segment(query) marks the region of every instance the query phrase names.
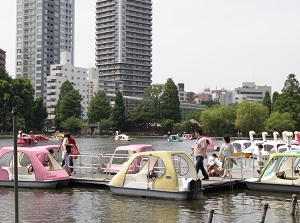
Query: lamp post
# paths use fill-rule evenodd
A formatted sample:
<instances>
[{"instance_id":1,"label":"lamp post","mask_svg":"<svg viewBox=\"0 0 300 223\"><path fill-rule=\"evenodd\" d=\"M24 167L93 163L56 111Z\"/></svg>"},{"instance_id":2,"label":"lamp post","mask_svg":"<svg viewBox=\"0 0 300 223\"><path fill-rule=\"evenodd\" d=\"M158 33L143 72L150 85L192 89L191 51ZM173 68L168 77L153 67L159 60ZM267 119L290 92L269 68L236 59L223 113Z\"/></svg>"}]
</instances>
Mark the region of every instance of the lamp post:
<instances>
[{"instance_id":1,"label":"lamp post","mask_svg":"<svg viewBox=\"0 0 300 223\"><path fill-rule=\"evenodd\" d=\"M15 201L15 222L17 223L19 222L19 218L18 199L18 166L17 161L18 163L17 150L17 110L14 106L12 109L13 121L13 135L14 155L14 165L13 163L14 171L14 183Z\"/></svg>"}]
</instances>

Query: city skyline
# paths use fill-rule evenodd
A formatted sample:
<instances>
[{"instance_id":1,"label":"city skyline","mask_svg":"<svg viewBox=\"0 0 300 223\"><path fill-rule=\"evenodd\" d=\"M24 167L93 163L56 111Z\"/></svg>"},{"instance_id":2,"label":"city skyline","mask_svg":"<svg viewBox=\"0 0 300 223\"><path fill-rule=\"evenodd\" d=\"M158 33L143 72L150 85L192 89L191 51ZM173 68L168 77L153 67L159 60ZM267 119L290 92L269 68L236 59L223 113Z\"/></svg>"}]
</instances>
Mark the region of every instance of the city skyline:
<instances>
[{"instance_id":1,"label":"city skyline","mask_svg":"<svg viewBox=\"0 0 300 223\"><path fill-rule=\"evenodd\" d=\"M278 0L270 0L262 1L254 0L250 2L234 0L224 2L219 0L213 1L189 0L189 4L183 4L178 0L153 0L153 32L152 83L165 83L169 77L176 83L184 83L186 91L202 92L204 88L216 89L233 89L241 86L243 82L254 82L258 85L267 85L272 86L272 92L281 90L289 73L294 73L300 80L300 31L296 22L300 20L300 2L295 0L282 1ZM95 67L95 8L96 0L75 0L75 33L74 46L75 66L84 68ZM6 68L11 75L15 75L16 54L16 1L2 1L0 3L5 9L1 15L2 27L6 34L0 36L0 48L6 51Z\"/></svg>"}]
</instances>

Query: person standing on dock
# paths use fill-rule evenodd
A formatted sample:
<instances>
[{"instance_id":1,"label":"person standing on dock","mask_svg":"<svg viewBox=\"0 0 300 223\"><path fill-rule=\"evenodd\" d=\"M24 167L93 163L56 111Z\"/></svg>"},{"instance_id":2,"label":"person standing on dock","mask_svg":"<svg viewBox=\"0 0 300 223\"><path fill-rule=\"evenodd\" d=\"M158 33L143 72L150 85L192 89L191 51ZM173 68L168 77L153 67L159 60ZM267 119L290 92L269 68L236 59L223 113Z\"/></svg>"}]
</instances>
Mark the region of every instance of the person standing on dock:
<instances>
[{"instance_id":1,"label":"person standing on dock","mask_svg":"<svg viewBox=\"0 0 300 223\"><path fill-rule=\"evenodd\" d=\"M201 171L203 176L202 180L208 180L209 178L209 177L204 167L203 161L207 158L206 151L206 146L207 148L206 141L202 136L203 133L201 129L199 129L195 131L195 135L197 138L192 148L193 150L191 154L192 156L193 154L196 158L196 169L197 175L200 169Z\"/></svg>"},{"instance_id":2,"label":"person standing on dock","mask_svg":"<svg viewBox=\"0 0 300 223\"><path fill-rule=\"evenodd\" d=\"M230 142L230 137L228 136L224 136L223 139L224 142L221 148L221 150L219 156L220 161L223 162L222 168L224 169L223 179L226 177L232 178L231 171L233 167L233 158L232 158L234 154L234 149L231 143ZM228 173L228 177L227 175Z\"/></svg>"}]
</instances>

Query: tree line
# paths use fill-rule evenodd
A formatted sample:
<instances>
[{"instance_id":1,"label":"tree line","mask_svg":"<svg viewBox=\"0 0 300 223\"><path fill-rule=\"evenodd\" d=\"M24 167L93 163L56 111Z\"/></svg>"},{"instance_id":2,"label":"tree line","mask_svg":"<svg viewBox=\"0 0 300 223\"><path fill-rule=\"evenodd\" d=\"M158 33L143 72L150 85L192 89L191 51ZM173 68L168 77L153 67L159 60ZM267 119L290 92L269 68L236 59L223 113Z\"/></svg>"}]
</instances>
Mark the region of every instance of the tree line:
<instances>
[{"instance_id":1,"label":"tree line","mask_svg":"<svg viewBox=\"0 0 300 223\"><path fill-rule=\"evenodd\" d=\"M131 112L126 113L123 96L121 92L117 92L112 106L110 100L102 90L95 93L89 102L89 107L87 113L87 120L83 120L82 115L83 110L81 104L83 98L79 91L75 90L71 82L65 81L62 85L54 113L55 117L53 121L56 130L78 133L87 129L89 123L96 123L101 132L113 131L117 130L126 131L144 131L183 132L192 132L197 128L202 127L206 135L219 136L223 134L236 134L238 132L248 133L251 129L257 133L264 131L271 132L293 131L300 130L300 88L299 83L294 74L289 74L281 92L282 93L274 92L271 99L270 92L265 93L262 105L252 101L245 101L227 106L211 101L202 103L208 107L202 110L191 111L184 118L180 109L180 104L177 87L170 77L165 84L152 84L146 90L140 104L135 107ZM12 131L12 119L11 112L13 107L17 108L18 114L17 118L18 128L26 132L33 130L38 132L47 131L47 119L48 115L47 110L41 97L34 99L34 89L29 80L24 78L18 78L12 79L4 69L0 67L0 102L2 106L0 108L0 128L1 132L7 132Z\"/></svg>"},{"instance_id":2,"label":"tree line","mask_svg":"<svg viewBox=\"0 0 300 223\"><path fill-rule=\"evenodd\" d=\"M14 106L17 110L17 125L18 129L28 132L31 131L42 131L45 125L45 121L47 117L47 110L45 106L41 97L34 99L34 89L29 79L22 78L18 78L12 79L9 75L4 68L0 67L0 132L3 134L7 133L12 132L12 110Z\"/></svg>"}]
</instances>

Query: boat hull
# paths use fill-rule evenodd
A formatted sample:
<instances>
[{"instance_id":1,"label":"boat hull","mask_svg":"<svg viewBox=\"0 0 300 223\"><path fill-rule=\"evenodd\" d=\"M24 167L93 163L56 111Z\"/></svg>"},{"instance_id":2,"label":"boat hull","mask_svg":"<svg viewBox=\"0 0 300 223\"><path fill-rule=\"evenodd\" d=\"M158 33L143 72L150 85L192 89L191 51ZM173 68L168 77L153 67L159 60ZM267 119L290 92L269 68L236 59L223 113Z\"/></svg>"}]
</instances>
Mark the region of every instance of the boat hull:
<instances>
[{"instance_id":1,"label":"boat hull","mask_svg":"<svg viewBox=\"0 0 300 223\"><path fill-rule=\"evenodd\" d=\"M300 185L290 184L276 184L261 182L253 182L245 181L246 184L249 190L267 191L285 192L294 193L300 193Z\"/></svg>"},{"instance_id":2,"label":"boat hull","mask_svg":"<svg viewBox=\"0 0 300 223\"><path fill-rule=\"evenodd\" d=\"M18 187L25 188L48 188L65 187L68 185L69 181L69 179L65 179L67 180L51 181L18 181ZM10 180L1 180L0 183L0 187L13 187L15 186L15 182Z\"/></svg>"},{"instance_id":3,"label":"boat hull","mask_svg":"<svg viewBox=\"0 0 300 223\"><path fill-rule=\"evenodd\" d=\"M148 189L130 188L113 186L109 185L110 189L114 194L130 196L148 197L166 199L184 200L188 200L189 196L189 193L191 193L194 191L181 191L177 192L169 191L156 190ZM197 199L205 197L203 195L203 190L205 189L199 189L197 192Z\"/></svg>"}]
</instances>

